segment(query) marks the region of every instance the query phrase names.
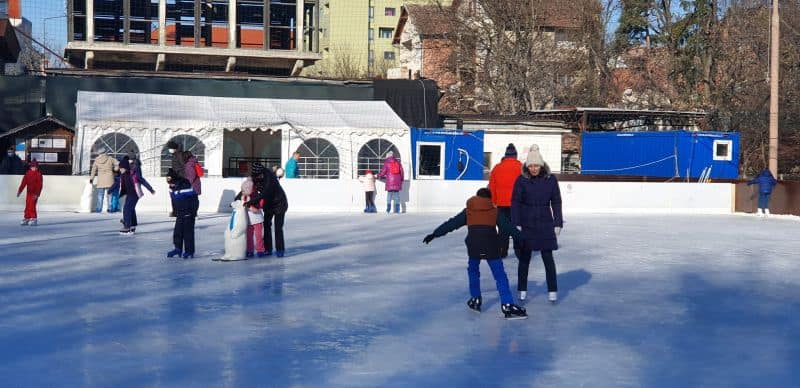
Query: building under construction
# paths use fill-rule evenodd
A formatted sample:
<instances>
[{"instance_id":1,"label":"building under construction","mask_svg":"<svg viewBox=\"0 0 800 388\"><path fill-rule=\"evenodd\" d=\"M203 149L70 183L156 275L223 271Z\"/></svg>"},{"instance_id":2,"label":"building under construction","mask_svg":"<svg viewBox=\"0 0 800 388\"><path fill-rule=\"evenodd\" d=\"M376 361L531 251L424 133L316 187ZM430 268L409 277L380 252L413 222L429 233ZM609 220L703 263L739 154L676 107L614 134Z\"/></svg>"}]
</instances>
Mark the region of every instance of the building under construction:
<instances>
[{"instance_id":1,"label":"building under construction","mask_svg":"<svg viewBox=\"0 0 800 388\"><path fill-rule=\"evenodd\" d=\"M274 75L299 75L303 68L322 58L319 48L319 0L284 0L274 1L252 0L67 0L68 40L65 52L71 65L82 68L180 71L235 72Z\"/></svg>"}]
</instances>

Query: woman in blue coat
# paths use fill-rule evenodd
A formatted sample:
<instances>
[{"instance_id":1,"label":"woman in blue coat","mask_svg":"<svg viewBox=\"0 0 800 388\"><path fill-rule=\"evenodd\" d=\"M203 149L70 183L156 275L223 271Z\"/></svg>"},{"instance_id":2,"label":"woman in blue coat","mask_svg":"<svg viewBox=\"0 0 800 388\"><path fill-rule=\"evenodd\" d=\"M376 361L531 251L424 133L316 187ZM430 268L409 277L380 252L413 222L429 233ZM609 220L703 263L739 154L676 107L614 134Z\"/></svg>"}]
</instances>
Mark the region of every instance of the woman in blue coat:
<instances>
[{"instance_id":1,"label":"woman in blue coat","mask_svg":"<svg viewBox=\"0 0 800 388\"><path fill-rule=\"evenodd\" d=\"M774 178L769 169L765 169L762 173L747 183L748 185L757 184L759 185L759 190L758 209L757 213L759 216L764 215L769 215L769 201L773 188L777 183L776 179Z\"/></svg>"},{"instance_id":2,"label":"woman in blue coat","mask_svg":"<svg viewBox=\"0 0 800 388\"><path fill-rule=\"evenodd\" d=\"M552 302L557 301L557 286L556 269L553 256L553 251L558 249L557 237L563 225L561 197L557 179L550 172L539 151L538 146L534 144L529 151L520 176L516 180L512 193L511 212L512 223L516 226L521 226L524 241L523 248L516 252L519 260L518 271L518 289L521 301L526 298L529 266L533 251L540 251L545 268L548 291L548 299Z\"/></svg>"}]
</instances>

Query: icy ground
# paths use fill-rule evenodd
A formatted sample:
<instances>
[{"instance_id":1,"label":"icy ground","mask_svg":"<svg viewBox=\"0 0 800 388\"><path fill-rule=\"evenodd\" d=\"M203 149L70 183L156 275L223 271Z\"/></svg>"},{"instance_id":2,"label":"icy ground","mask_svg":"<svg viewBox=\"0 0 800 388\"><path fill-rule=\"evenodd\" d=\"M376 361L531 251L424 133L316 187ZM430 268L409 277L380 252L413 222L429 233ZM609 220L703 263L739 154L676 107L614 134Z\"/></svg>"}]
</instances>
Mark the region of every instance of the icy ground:
<instances>
[{"instance_id":1,"label":"icy ground","mask_svg":"<svg viewBox=\"0 0 800 388\"><path fill-rule=\"evenodd\" d=\"M468 311L464 228L426 246L420 240L451 214L340 214L318 215L289 213L286 226L288 256L231 263L211 262L223 252L222 234L227 215L205 214L198 221L198 259L165 259L165 252L170 249L172 221L163 214L142 214L136 237L118 236L118 216L42 212L38 228L17 226L22 213L0 214L0 385L5 387L148 386L303 386L484 387L488 386L597 387L774 387L797 386L800 375L800 221L789 219L760 219L744 216L674 216L568 215L557 256L561 300L554 306L546 301L543 269L538 255L531 264L529 320L508 322L500 317L498 296L487 265L482 263L484 312L479 315ZM504 260L512 288L516 287L516 258Z\"/></svg>"}]
</instances>

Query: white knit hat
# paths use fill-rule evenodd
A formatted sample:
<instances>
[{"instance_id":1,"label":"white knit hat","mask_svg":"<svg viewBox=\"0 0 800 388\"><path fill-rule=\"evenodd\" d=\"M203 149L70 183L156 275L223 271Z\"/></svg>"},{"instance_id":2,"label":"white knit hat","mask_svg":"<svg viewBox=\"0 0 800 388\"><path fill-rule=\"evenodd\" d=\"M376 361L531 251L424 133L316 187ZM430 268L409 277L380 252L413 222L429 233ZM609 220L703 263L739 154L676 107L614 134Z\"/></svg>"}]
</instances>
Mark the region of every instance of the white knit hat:
<instances>
[{"instance_id":1,"label":"white knit hat","mask_svg":"<svg viewBox=\"0 0 800 388\"><path fill-rule=\"evenodd\" d=\"M388 151L386 154L386 158L392 157L394 156L393 151Z\"/></svg>"},{"instance_id":2,"label":"white knit hat","mask_svg":"<svg viewBox=\"0 0 800 388\"><path fill-rule=\"evenodd\" d=\"M534 144L530 146L530 149L528 153L525 164L526 166L533 165L544 166L545 163L539 149L538 145Z\"/></svg>"}]
</instances>

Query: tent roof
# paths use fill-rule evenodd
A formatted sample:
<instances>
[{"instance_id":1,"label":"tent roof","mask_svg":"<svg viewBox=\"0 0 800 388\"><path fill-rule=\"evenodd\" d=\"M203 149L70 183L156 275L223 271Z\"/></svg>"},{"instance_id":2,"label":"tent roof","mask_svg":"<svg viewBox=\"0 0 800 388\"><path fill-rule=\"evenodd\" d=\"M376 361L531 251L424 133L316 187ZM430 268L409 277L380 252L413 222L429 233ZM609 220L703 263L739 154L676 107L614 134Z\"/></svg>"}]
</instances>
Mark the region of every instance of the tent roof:
<instances>
[{"instance_id":1,"label":"tent roof","mask_svg":"<svg viewBox=\"0 0 800 388\"><path fill-rule=\"evenodd\" d=\"M363 133L381 135L402 135L408 133L409 128L385 101L318 100L216 97L154 94L95 92L79 91L77 101L77 127L88 127L114 129L152 128L170 130L190 129L197 130L253 130L272 131L292 129L302 133Z\"/></svg>"}]
</instances>

